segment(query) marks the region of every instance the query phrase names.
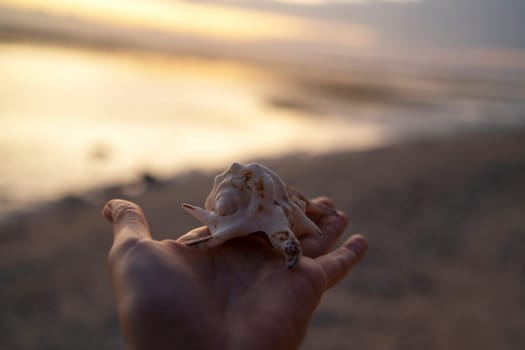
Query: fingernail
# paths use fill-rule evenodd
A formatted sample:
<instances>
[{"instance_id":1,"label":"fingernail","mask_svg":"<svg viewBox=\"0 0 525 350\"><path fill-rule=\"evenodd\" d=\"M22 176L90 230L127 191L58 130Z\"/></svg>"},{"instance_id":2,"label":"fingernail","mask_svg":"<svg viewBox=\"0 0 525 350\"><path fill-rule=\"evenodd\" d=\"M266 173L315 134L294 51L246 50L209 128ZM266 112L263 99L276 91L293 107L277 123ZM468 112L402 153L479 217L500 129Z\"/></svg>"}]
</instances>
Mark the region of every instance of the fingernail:
<instances>
[{"instance_id":1,"label":"fingernail","mask_svg":"<svg viewBox=\"0 0 525 350\"><path fill-rule=\"evenodd\" d=\"M357 237L356 237L350 242L348 247L357 255L359 255L363 254L366 250L368 245L366 239L363 237L359 236Z\"/></svg>"},{"instance_id":2,"label":"fingernail","mask_svg":"<svg viewBox=\"0 0 525 350\"><path fill-rule=\"evenodd\" d=\"M112 206L110 202L108 202L103 209L103 215L105 218L111 222L113 221L112 212Z\"/></svg>"}]
</instances>

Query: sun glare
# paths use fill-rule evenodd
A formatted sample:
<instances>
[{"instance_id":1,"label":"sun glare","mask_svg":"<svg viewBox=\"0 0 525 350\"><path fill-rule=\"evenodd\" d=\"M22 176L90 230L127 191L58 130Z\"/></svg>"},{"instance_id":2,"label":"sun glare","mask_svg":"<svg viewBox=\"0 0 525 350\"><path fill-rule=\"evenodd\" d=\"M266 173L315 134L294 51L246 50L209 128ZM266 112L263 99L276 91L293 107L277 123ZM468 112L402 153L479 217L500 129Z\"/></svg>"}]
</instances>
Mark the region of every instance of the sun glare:
<instances>
[{"instance_id":1,"label":"sun glare","mask_svg":"<svg viewBox=\"0 0 525 350\"><path fill-rule=\"evenodd\" d=\"M273 14L252 10L209 4L205 4L177 1L114 0L110 1L100 0L83 1L79 0L50 0L46 1L30 0L8 0L3 2L27 9L62 15L93 19L117 24L155 29L199 36L207 38L239 41L246 40L258 40L271 39L304 41L309 42L313 41L361 48L370 45L374 39L374 33L371 28L361 25L316 20L287 15Z\"/></svg>"}]
</instances>

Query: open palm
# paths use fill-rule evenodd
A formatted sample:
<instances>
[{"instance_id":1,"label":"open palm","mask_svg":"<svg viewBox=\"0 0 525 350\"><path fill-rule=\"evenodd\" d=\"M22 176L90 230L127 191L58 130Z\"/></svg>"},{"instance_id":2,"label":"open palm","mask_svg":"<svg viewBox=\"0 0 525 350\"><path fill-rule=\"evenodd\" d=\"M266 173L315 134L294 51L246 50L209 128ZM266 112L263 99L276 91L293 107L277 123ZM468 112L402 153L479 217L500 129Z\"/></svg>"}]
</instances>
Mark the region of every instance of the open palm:
<instances>
[{"instance_id":1,"label":"open palm","mask_svg":"<svg viewBox=\"0 0 525 350\"><path fill-rule=\"evenodd\" d=\"M343 278L366 252L366 240L360 236L353 236L337 249L325 254L339 237L348 223L346 217L333 211L329 214L310 217L325 233L321 237L309 235L300 239L304 255L294 269L288 269L283 257L260 235L256 234L232 240L211 249L200 249L184 245L184 241L210 233L204 228L198 228L175 240L156 241L152 239L145 217L138 206L126 201L114 200L105 205L104 216L114 224L114 243L109 255L110 268L122 330L131 349L248 349L295 349L300 345L309 321L325 290ZM319 205L333 206L328 199L314 199Z\"/></svg>"}]
</instances>

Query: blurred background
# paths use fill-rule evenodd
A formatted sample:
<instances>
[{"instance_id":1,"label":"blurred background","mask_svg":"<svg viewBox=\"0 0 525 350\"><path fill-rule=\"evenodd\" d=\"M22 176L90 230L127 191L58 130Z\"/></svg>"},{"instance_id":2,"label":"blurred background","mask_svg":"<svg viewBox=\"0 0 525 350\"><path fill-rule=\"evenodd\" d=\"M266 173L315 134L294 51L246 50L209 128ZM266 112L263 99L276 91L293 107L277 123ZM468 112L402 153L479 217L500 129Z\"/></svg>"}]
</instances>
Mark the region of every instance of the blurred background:
<instances>
[{"instance_id":1,"label":"blurred background","mask_svg":"<svg viewBox=\"0 0 525 350\"><path fill-rule=\"evenodd\" d=\"M525 3L521 0L347 0L213 1L141 0L0 0L0 347L7 349L123 349L104 260L112 238L98 212L106 199L126 197L143 205L157 238L173 238L196 224L179 209L180 202L203 203L214 175L233 161L261 161L275 168L285 180L310 196L329 195L353 218L348 232L365 232L371 243L370 255L349 279L326 294L302 348L427 349L522 349L525 344L525 260L520 249L525 246L525 140Z\"/></svg>"}]
</instances>

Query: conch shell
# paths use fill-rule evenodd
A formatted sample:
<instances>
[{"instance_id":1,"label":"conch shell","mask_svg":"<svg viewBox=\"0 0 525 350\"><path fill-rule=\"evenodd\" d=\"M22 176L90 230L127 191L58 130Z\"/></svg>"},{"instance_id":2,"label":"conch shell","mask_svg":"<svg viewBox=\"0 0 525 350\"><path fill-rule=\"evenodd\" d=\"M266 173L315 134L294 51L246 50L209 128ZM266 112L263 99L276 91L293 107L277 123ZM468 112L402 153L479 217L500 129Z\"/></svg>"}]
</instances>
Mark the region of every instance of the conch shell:
<instances>
[{"instance_id":1,"label":"conch shell","mask_svg":"<svg viewBox=\"0 0 525 350\"><path fill-rule=\"evenodd\" d=\"M306 234L313 234L322 235L321 230L306 215L307 210L318 211L305 197L288 185L273 171L258 163L254 163L245 165L233 163L227 170L215 177L213 188L205 201L204 209L184 203L182 207L199 221L208 227L211 235L186 242L186 244L202 247L213 247L231 239L257 232L262 232L266 234L272 246L286 257L288 268L294 267L302 254L301 247L297 237Z\"/></svg>"}]
</instances>

